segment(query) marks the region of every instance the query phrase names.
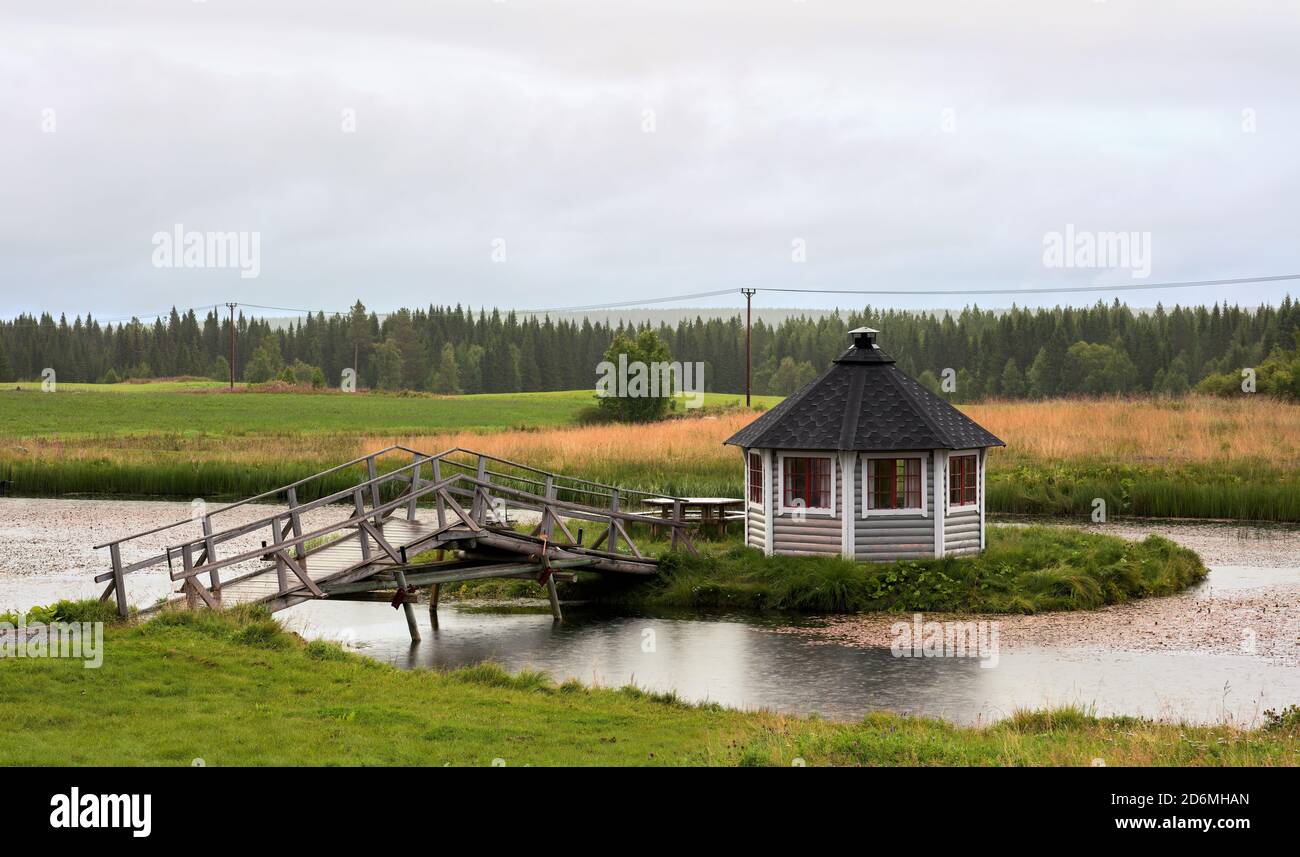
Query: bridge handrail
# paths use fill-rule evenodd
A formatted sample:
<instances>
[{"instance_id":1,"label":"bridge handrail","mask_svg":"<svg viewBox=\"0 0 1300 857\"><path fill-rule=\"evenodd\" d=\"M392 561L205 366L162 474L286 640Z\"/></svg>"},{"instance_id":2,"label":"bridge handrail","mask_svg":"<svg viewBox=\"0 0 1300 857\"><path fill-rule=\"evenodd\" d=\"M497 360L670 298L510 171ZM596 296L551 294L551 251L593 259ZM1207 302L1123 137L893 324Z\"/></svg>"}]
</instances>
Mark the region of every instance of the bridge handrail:
<instances>
[{"instance_id":1,"label":"bridge handrail","mask_svg":"<svg viewBox=\"0 0 1300 857\"><path fill-rule=\"evenodd\" d=\"M485 459L544 476L597 487L610 492L617 491L623 497L633 495L686 502L686 498L660 492L651 492L617 486L545 470L497 456L460 447L454 447L430 457L441 459L456 466L467 466L462 463L444 458L452 453L461 453ZM393 448L415 454L419 451L400 445L395 445ZM508 478L516 478L505 474L500 474Z\"/></svg>"},{"instance_id":2,"label":"bridge handrail","mask_svg":"<svg viewBox=\"0 0 1300 857\"><path fill-rule=\"evenodd\" d=\"M179 580L264 556L269 552L283 551L324 535L358 526L376 516L405 505L413 498L444 489L451 484L466 479L461 473L439 481L426 483L418 491L350 516L347 520L333 523L314 531L279 542L273 546L257 548L211 563L203 563L170 575L173 580ZM204 539L200 538L174 547L169 550L194 549L203 545ZM272 520L277 521L283 514Z\"/></svg>"},{"instance_id":3,"label":"bridge handrail","mask_svg":"<svg viewBox=\"0 0 1300 857\"><path fill-rule=\"evenodd\" d=\"M223 506L205 514L209 519L226 511L264 499L276 496L334 473L396 450L400 450L414 453L415 451L401 445L392 445L383 449L335 466L299 480ZM192 518L187 518L175 522L92 546L96 550L120 544L194 522ZM347 493L352 493L350 487Z\"/></svg>"},{"instance_id":4,"label":"bridge handrail","mask_svg":"<svg viewBox=\"0 0 1300 857\"><path fill-rule=\"evenodd\" d=\"M175 581L220 569L266 555L270 551L284 551L311 540L341 530L357 527L386 512L395 510L424 495L448 489L455 483L466 483L528 497L536 496L485 480L480 480L458 473L435 482L425 482L417 489L385 503L365 510L346 519L278 543L271 547L256 548L215 562L192 566L170 574ZM562 501L536 498L544 505L570 510L585 512L595 517L616 519L659 526L688 528L694 524L683 520L664 519L631 512L596 509ZM201 548L206 542L203 537L168 549L172 551ZM284 513L266 521L262 525L277 523Z\"/></svg>"},{"instance_id":5,"label":"bridge handrail","mask_svg":"<svg viewBox=\"0 0 1300 857\"><path fill-rule=\"evenodd\" d=\"M415 456L422 456L424 461L439 460L451 465L472 469L467 465L449 458L451 454L460 453L492 461L535 474L570 483L561 487L598 495L611 496L615 490L622 497L634 496L684 501L684 498L660 492L650 492L615 486L600 482L544 470L500 457L461 447L454 447L432 455L401 444L392 444L380 450L364 455L295 481L241 500L227 504L205 514L209 520L227 511L279 495L343 470L396 451L405 452ZM191 523L194 518L186 518L174 522L95 545L93 549L97 550L121 544ZM415 464L409 464L380 476L390 475L410 469ZM350 489L329 496L336 500L351 493ZM584 485L604 489L604 492L586 491ZM352 487L368 487L374 479ZM519 478L514 476L497 472L503 478Z\"/></svg>"}]
</instances>

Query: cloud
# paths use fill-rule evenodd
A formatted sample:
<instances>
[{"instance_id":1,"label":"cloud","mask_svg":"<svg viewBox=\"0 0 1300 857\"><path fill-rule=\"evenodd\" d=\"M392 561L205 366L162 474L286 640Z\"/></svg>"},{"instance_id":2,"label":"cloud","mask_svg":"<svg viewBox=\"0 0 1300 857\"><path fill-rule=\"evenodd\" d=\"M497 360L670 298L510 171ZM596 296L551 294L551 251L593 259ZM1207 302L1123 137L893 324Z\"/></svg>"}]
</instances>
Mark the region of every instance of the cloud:
<instances>
[{"instance_id":1,"label":"cloud","mask_svg":"<svg viewBox=\"0 0 1300 857\"><path fill-rule=\"evenodd\" d=\"M1062 228L1151 232L1154 281L1292 273L1297 215L1296 17L1276 4L1038 2L876 4L775 0L750 4L665 2L259 3L168 1L102 8L94 3L9 12L0 39L0 159L13 166L0 209L0 251L6 261L0 313L49 309L111 316L234 300L342 310L358 296L376 308L455 302L536 308L752 285L816 288L964 288L1126 282L1126 271L1043 269L1041 237ZM231 270L156 269L150 264L151 236L180 222L188 229L261 233L261 277L250 282ZM1259 301L1284 295L1286 284L1240 291L1194 290L1159 299ZM841 298L807 297L802 305L859 303ZM795 239L806 242L807 262L790 261ZM916 299L904 305L952 305L953 299ZM1255 133L1243 133L1243 111L1254 111ZM344 110L355 111L355 133L344 133ZM54 111L55 133L42 131L46 110Z\"/></svg>"}]
</instances>

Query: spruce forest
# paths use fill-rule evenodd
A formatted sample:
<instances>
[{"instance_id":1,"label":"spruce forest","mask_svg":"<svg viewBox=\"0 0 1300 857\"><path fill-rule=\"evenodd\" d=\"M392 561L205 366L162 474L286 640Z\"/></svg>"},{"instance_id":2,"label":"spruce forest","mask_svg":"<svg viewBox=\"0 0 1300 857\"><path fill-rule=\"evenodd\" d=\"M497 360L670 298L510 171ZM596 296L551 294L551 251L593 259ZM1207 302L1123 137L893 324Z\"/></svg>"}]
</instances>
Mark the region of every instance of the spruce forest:
<instances>
[{"instance_id":1,"label":"spruce forest","mask_svg":"<svg viewBox=\"0 0 1300 857\"><path fill-rule=\"evenodd\" d=\"M1255 308L1221 305L1134 310L1118 302L1079 308L1021 308L932 313L871 308L818 317L798 316L771 325L758 320L753 329L754 393L786 396L807 382L846 347L848 328L865 324L883 331L879 341L905 371L938 390L948 378L956 400L1123 394L1179 395L1194 389L1227 394L1236 389L1243 367L1260 367L1260 392L1300 397L1300 362L1296 355L1300 304L1287 297L1280 305ZM239 313L235 321L234 349L237 380L335 386L346 368L355 366L361 388L456 393L501 393L591 388L605 351L615 336L633 327L579 318L552 319L506 311L433 306L378 315L357 302L350 314L311 314L286 324ZM158 377L228 377L230 320L214 308L203 313L173 310L167 319L102 324L91 317L22 316L0 323L0 381L31 381L51 366L64 382L109 382ZM700 316L677 324L653 326L676 360L704 363L706 390L735 393L744 389L745 326L742 313L726 318Z\"/></svg>"}]
</instances>

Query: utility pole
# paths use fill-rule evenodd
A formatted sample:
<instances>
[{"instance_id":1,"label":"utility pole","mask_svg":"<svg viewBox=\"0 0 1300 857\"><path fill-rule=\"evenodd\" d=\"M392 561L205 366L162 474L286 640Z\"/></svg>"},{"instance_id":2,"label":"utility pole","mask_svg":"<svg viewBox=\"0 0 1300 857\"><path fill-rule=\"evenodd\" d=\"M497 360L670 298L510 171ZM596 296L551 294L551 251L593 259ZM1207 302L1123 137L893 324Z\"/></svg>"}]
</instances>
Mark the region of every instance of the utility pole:
<instances>
[{"instance_id":1,"label":"utility pole","mask_svg":"<svg viewBox=\"0 0 1300 857\"><path fill-rule=\"evenodd\" d=\"M751 346L752 316L752 296L756 293L756 289L750 288L742 288L741 292L745 295L747 303L746 328L746 370L745 393L745 402L747 409L751 404L752 350Z\"/></svg>"},{"instance_id":2,"label":"utility pole","mask_svg":"<svg viewBox=\"0 0 1300 857\"><path fill-rule=\"evenodd\" d=\"M233 392L234 387L235 365L235 322L234 311L237 304L229 301L226 305L230 311L229 357L229 380L230 388Z\"/></svg>"}]
</instances>

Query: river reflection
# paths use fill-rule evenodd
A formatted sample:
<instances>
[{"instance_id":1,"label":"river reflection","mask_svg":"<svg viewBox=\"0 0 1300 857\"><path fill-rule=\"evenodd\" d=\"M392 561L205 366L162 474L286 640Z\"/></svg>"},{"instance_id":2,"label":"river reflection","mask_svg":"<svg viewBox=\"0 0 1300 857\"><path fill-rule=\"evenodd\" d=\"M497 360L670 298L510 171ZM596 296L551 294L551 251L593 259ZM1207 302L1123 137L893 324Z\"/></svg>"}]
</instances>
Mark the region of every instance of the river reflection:
<instances>
[{"instance_id":1,"label":"river reflection","mask_svg":"<svg viewBox=\"0 0 1300 857\"><path fill-rule=\"evenodd\" d=\"M597 615L570 610L564 623L554 624L549 615L479 613L443 605L436 630L423 607L418 611L423 641L412 645L400 614L381 602L312 602L287 612L286 624L309 638L341 639L358 643L361 653L402 668L443 670L492 660L509 670L541 669L557 680L573 677L589 685L615 687L630 683L657 691L673 690L690 701L711 701L734 707L855 719L872 710L891 710L974 724L999 719L1018 709L1077 703L1094 708L1098 714L1128 714L1207 722L1256 723L1264 709L1300 700L1300 672L1247 656L1122 652L1066 648L1040 648L1002 654L995 669L983 668L975 658L895 658L887 648L861 648L821 642L805 633L782 633L775 625L729 619L686 619Z\"/></svg>"}]
</instances>

